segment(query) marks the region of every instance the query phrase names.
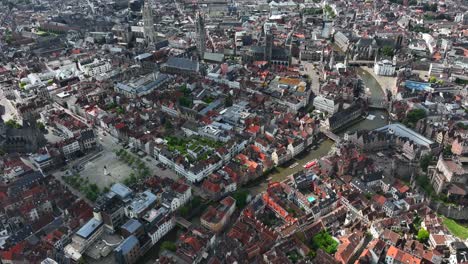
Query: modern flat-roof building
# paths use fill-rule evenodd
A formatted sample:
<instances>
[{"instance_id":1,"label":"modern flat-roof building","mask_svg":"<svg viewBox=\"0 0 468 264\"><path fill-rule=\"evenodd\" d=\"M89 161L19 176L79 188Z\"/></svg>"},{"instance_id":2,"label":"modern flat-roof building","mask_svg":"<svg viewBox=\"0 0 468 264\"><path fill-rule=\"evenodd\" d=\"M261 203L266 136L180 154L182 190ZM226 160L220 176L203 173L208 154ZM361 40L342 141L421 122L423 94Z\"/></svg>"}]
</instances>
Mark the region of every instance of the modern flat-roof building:
<instances>
[{"instance_id":1,"label":"modern flat-roof building","mask_svg":"<svg viewBox=\"0 0 468 264\"><path fill-rule=\"evenodd\" d=\"M131 98L143 96L149 94L157 89L161 88L167 84L172 78L169 75L157 72L145 76L137 78L138 79L133 79L127 82L122 82L118 83L114 86L115 91L123 94Z\"/></svg>"},{"instance_id":2,"label":"modern flat-roof building","mask_svg":"<svg viewBox=\"0 0 468 264\"><path fill-rule=\"evenodd\" d=\"M134 236L132 235L128 237L114 250L115 255L115 259L116 263L121 264L131 264L136 263L138 259L140 256L140 245L138 239Z\"/></svg>"},{"instance_id":3,"label":"modern flat-roof building","mask_svg":"<svg viewBox=\"0 0 468 264\"><path fill-rule=\"evenodd\" d=\"M136 195L134 199L130 202L130 204L125 207L125 213L128 218L138 218L142 216L148 210L152 208L149 208L155 204L157 199L156 195L155 195L148 190L143 192Z\"/></svg>"},{"instance_id":4,"label":"modern flat-roof building","mask_svg":"<svg viewBox=\"0 0 468 264\"><path fill-rule=\"evenodd\" d=\"M68 244L64 249L65 254L69 257L76 261L81 258L81 254L102 235L103 231L103 227L104 225L103 221L95 218L91 218L88 222L79 229L72 238L72 243Z\"/></svg>"},{"instance_id":5,"label":"modern flat-roof building","mask_svg":"<svg viewBox=\"0 0 468 264\"><path fill-rule=\"evenodd\" d=\"M114 193L123 201L127 201L130 199L133 192L130 188L123 184L119 183L115 183L111 188L110 190Z\"/></svg>"}]
</instances>

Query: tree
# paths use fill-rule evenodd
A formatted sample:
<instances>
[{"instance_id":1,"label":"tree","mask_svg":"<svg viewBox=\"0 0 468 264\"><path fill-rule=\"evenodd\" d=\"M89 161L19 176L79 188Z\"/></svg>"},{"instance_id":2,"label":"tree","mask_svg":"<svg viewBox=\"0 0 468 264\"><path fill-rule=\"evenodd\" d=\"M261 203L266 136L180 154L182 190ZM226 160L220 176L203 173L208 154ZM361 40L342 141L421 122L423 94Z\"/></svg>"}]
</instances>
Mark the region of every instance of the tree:
<instances>
[{"instance_id":1,"label":"tree","mask_svg":"<svg viewBox=\"0 0 468 264\"><path fill-rule=\"evenodd\" d=\"M172 130L173 128L173 127L172 123L168 120L167 119L164 125L165 129L168 130Z\"/></svg>"},{"instance_id":2,"label":"tree","mask_svg":"<svg viewBox=\"0 0 468 264\"><path fill-rule=\"evenodd\" d=\"M322 249L329 254L334 254L337 250L338 242L334 240L332 236L325 230L322 230L312 238L312 247L315 251L316 250L320 248Z\"/></svg>"},{"instance_id":3,"label":"tree","mask_svg":"<svg viewBox=\"0 0 468 264\"><path fill-rule=\"evenodd\" d=\"M8 126L14 128L21 128L21 126L16 120L12 119L8 120L4 123Z\"/></svg>"},{"instance_id":4,"label":"tree","mask_svg":"<svg viewBox=\"0 0 468 264\"><path fill-rule=\"evenodd\" d=\"M86 264L87 263L84 257L82 257L78 260L78 264Z\"/></svg>"},{"instance_id":5,"label":"tree","mask_svg":"<svg viewBox=\"0 0 468 264\"><path fill-rule=\"evenodd\" d=\"M123 114L125 112L123 108L122 107L118 107L116 110L117 113L119 114Z\"/></svg>"},{"instance_id":6,"label":"tree","mask_svg":"<svg viewBox=\"0 0 468 264\"><path fill-rule=\"evenodd\" d=\"M382 48L382 54L386 56L391 57L394 55L394 49L390 46L386 46Z\"/></svg>"},{"instance_id":7,"label":"tree","mask_svg":"<svg viewBox=\"0 0 468 264\"><path fill-rule=\"evenodd\" d=\"M427 154L423 156L420 160L420 165L421 169L425 172L427 172L427 169L430 164L431 163L433 158L432 154Z\"/></svg>"},{"instance_id":8,"label":"tree","mask_svg":"<svg viewBox=\"0 0 468 264\"><path fill-rule=\"evenodd\" d=\"M443 155L446 156L451 156L452 154L451 147L452 146L448 145L444 147L443 151Z\"/></svg>"},{"instance_id":9,"label":"tree","mask_svg":"<svg viewBox=\"0 0 468 264\"><path fill-rule=\"evenodd\" d=\"M44 123L43 123L39 121L38 121L36 125L37 125L37 127L41 130L45 130L45 126Z\"/></svg>"},{"instance_id":10,"label":"tree","mask_svg":"<svg viewBox=\"0 0 468 264\"><path fill-rule=\"evenodd\" d=\"M424 243L428 241L429 237L429 232L423 228L419 229L417 236L417 240L422 243Z\"/></svg>"},{"instance_id":11,"label":"tree","mask_svg":"<svg viewBox=\"0 0 468 264\"><path fill-rule=\"evenodd\" d=\"M437 82L437 78L433 76L432 76L428 79L429 83L436 83Z\"/></svg>"},{"instance_id":12,"label":"tree","mask_svg":"<svg viewBox=\"0 0 468 264\"><path fill-rule=\"evenodd\" d=\"M420 229L422 220L418 214L417 213L413 219L413 222L412 223L415 230L419 230Z\"/></svg>"},{"instance_id":13,"label":"tree","mask_svg":"<svg viewBox=\"0 0 468 264\"><path fill-rule=\"evenodd\" d=\"M90 190L92 190L94 192L99 193L100 191L98 186L94 183L89 185Z\"/></svg>"},{"instance_id":14,"label":"tree","mask_svg":"<svg viewBox=\"0 0 468 264\"><path fill-rule=\"evenodd\" d=\"M188 215L190 210L188 206L181 206L178 211L179 211L179 214L183 217L189 216Z\"/></svg>"},{"instance_id":15,"label":"tree","mask_svg":"<svg viewBox=\"0 0 468 264\"><path fill-rule=\"evenodd\" d=\"M168 250L172 252L175 252L177 248L175 243L174 243L170 241L164 241L161 245L161 249L166 250Z\"/></svg>"},{"instance_id":16,"label":"tree","mask_svg":"<svg viewBox=\"0 0 468 264\"><path fill-rule=\"evenodd\" d=\"M239 208L244 208L247 204L247 198L249 194L250 193L246 190L241 190L243 189L239 190L232 195L235 200L236 200L236 204L238 207Z\"/></svg>"},{"instance_id":17,"label":"tree","mask_svg":"<svg viewBox=\"0 0 468 264\"><path fill-rule=\"evenodd\" d=\"M417 33L428 33L432 32L432 29L424 27L420 25L416 25L414 26L410 24L409 30Z\"/></svg>"},{"instance_id":18,"label":"tree","mask_svg":"<svg viewBox=\"0 0 468 264\"><path fill-rule=\"evenodd\" d=\"M190 108L191 107L193 103L192 99L184 96L179 98L179 104L184 107Z\"/></svg>"},{"instance_id":19,"label":"tree","mask_svg":"<svg viewBox=\"0 0 468 264\"><path fill-rule=\"evenodd\" d=\"M416 124L417 121L426 117L426 113L424 110L420 109L413 109L408 112L404 121L402 122L406 125L412 125Z\"/></svg>"}]
</instances>

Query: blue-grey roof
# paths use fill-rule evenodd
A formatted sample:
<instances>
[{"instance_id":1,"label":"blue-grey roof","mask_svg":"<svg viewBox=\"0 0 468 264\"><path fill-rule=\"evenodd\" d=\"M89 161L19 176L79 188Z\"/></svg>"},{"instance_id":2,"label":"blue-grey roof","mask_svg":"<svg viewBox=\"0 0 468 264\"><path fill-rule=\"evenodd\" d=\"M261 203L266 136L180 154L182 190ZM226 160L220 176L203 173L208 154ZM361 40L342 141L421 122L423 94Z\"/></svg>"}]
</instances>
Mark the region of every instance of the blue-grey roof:
<instances>
[{"instance_id":1,"label":"blue-grey roof","mask_svg":"<svg viewBox=\"0 0 468 264\"><path fill-rule=\"evenodd\" d=\"M135 57L136 60L142 60L148 58L152 56L152 54L148 53L142 53Z\"/></svg>"},{"instance_id":2,"label":"blue-grey roof","mask_svg":"<svg viewBox=\"0 0 468 264\"><path fill-rule=\"evenodd\" d=\"M130 219L123 225L122 225L121 229L127 230L128 232L133 234L134 233L143 225L137 220L135 219Z\"/></svg>"},{"instance_id":3,"label":"blue-grey roof","mask_svg":"<svg viewBox=\"0 0 468 264\"><path fill-rule=\"evenodd\" d=\"M220 53L216 53L206 52L204 54L204 60L206 60L218 62L222 62L224 59L224 54Z\"/></svg>"},{"instance_id":4,"label":"blue-grey roof","mask_svg":"<svg viewBox=\"0 0 468 264\"><path fill-rule=\"evenodd\" d=\"M433 147L432 146L435 142L429 139L409 128L408 128L402 124L398 123L394 123L374 130L379 131L381 131L389 133L392 133L400 137L405 137L411 140L418 145L424 146L429 148Z\"/></svg>"},{"instance_id":5,"label":"blue-grey roof","mask_svg":"<svg viewBox=\"0 0 468 264\"><path fill-rule=\"evenodd\" d=\"M44 178L43 174L41 172L37 171L30 171L23 174L12 183L9 189L10 194L13 196L17 195L17 194L23 190L23 189L28 188L40 180Z\"/></svg>"},{"instance_id":6,"label":"blue-grey roof","mask_svg":"<svg viewBox=\"0 0 468 264\"><path fill-rule=\"evenodd\" d=\"M78 235L86 239L88 238L97 230L103 225L103 222L100 220L93 218L92 218L83 226L76 232L76 235Z\"/></svg>"},{"instance_id":7,"label":"blue-grey roof","mask_svg":"<svg viewBox=\"0 0 468 264\"><path fill-rule=\"evenodd\" d=\"M125 185L121 183L116 183L111 187L111 191L118 195L121 199L124 199L128 197L132 194L132 190Z\"/></svg>"},{"instance_id":8,"label":"blue-grey roof","mask_svg":"<svg viewBox=\"0 0 468 264\"><path fill-rule=\"evenodd\" d=\"M128 209L132 211L137 214L139 214L146 210L150 205L156 202L157 198L153 193L148 190L146 191L138 194L132 201L128 207Z\"/></svg>"},{"instance_id":9,"label":"blue-grey roof","mask_svg":"<svg viewBox=\"0 0 468 264\"><path fill-rule=\"evenodd\" d=\"M137 238L133 235L132 235L128 237L115 249L116 252L120 252L124 255L131 251L139 242Z\"/></svg>"},{"instance_id":10,"label":"blue-grey roof","mask_svg":"<svg viewBox=\"0 0 468 264\"><path fill-rule=\"evenodd\" d=\"M407 89L419 91L425 90L423 91L429 90L433 89L432 88L430 83L419 82L408 80L405 81L405 86Z\"/></svg>"},{"instance_id":11,"label":"blue-grey roof","mask_svg":"<svg viewBox=\"0 0 468 264\"><path fill-rule=\"evenodd\" d=\"M15 245L20 242L24 240L31 235L32 235L33 231L31 225L25 225L25 226L18 230L17 230L11 235L7 239L7 243L10 245Z\"/></svg>"},{"instance_id":12,"label":"blue-grey roof","mask_svg":"<svg viewBox=\"0 0 468 264\"><path fill-rule=\"evenodd\" d=\"M198 61L194 61L186 58L173 57L169 57L168 61L166 62L166 66L168 67L175 68L197 72L199 71L199 65Z\"/></svg>"},{"instance_id":13,"label":"blue-grey roof","mask_svg":"<svg viewBox=\"0 0 468 264\"><path fill-rule=\"evenodd\" d=\"M48 154L39 154L41 155L37 155L32 158L37 162L39 162L39 163L47 160L50 159L50 155Z\"/></svg>"},{"instance_id":14,"label":"blue-grey roof","mask_svg":"<svg viewBox=\"0 0 468 264\"><path fill-rule=\"evenodd\" d=\"M220 99L218 99L212 102L207 106L200 111L199 114L204 115L205 115L210 111L214 109L220 105L221 105L223 101Z\"/></svg>"},{"instance_id":15,"label":"blue-grey roof","mask_svg":"<svg viewBox=\"0 0 468 264\"><path fill-rule=\"evenodd\" d=\"M170 80L170 76L166 74L158 73L154 73L145 76L141 78L135 79L129 82L125 83L116 83L116 89L128 92L128 93L137 94L147 93L154 89L158 88L169 80Z\"/></svg>"}]
</instances>

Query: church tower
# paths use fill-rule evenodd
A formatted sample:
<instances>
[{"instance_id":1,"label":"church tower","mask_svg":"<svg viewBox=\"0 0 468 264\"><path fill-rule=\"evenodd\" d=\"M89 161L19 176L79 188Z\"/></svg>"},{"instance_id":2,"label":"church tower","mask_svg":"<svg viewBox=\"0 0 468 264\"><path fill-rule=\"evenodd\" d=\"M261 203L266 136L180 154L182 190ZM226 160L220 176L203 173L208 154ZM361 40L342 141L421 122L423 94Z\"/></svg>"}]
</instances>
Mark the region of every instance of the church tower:
<instances>
[{"instance_id":1,"label":"church tower","mask_svg":"<svg viewBox=\"0 0 468 264\"><path fill-rule=\"evenodd\" d=\"M147 43L150 44L154 44L156 41L156 33L154 29L154 15L153 10L150 3L150 0L145 0L144 2L143 13L144 35Z\"/></svg>"},{"instance_id":2,"label":"church tower","mask_svg":"<svg viewBox=\"0 0 468 264\"><path fill-rule=\"evenodd\" d=\"M270 62L272 58L273 42L273 35L270 29L266 32L265 39L265 47L264 60Z\"/></svg>"},{"instance_id":3,"label":"church tower","mask_svg":"<svg viewBox=\"0 0 468 264\"><path fill-rule=\"evenodd\" d=\"M200 12L198 12L197 15L196 25L197 39L197 46L198 52L200 59L203 59L205 51L206 51L206 36L205 19L204 15Z\"/></svg>"}]
</instances>

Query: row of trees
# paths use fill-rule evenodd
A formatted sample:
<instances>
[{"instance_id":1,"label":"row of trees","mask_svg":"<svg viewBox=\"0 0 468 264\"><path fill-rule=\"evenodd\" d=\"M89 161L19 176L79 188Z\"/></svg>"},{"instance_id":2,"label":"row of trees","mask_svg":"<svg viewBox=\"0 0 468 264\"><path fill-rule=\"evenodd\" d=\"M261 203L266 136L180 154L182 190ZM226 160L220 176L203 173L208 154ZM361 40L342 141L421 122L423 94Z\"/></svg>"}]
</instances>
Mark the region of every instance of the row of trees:
<instances>
[{"instance_id":1,"label":"row of trees","mask_svg":"<svg viewBox=\"0 0 468 264\"><path fill-rule=\"evenodd\" d=\"M128 165L133 168L134 172L130 173L129 177L124 180L124 184L130 186L136 184L139 179L142 179L150 176L150 170L143 161L139 158L131 154L124 149L120 149L116 151L115 152L116 156L122 161L126 163Z\"/></svg>"},{"instance_id":2,"label":"row of trees","mask_svg":"<svg viewBox=\"0 0 468 264\"><path fill-rule=\"evenodd\" d=\"M75 189L79 191L86 196L86 198L92 201L94 201L98 198L101 193L101 191L98 186L94 183L90 183L88 178L81 177L79 174L75 174L75 175L64 177L64 181Z\"/></svg>"},{"instance_id":3,"label":"row of trees","mask_svg":"<svg viewBox=\"0 0 468 264\"><path fill-rule=\"evenodd\" d=\"M21 126L17 121L13 119L10 119L6 121L5 124L6 125L13 128L21 128Z\"/></svg>"}]
</instances>

